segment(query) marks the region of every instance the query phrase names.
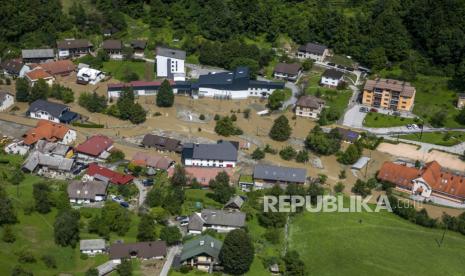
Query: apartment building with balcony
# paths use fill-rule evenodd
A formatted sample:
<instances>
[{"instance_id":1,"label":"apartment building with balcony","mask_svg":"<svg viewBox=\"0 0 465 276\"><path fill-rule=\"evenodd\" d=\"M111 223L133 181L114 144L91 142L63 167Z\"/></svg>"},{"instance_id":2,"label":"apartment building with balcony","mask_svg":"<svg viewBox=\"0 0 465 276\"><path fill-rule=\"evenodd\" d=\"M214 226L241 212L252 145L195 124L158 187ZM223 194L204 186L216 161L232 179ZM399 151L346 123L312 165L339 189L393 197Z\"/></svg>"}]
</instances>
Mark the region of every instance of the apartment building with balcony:
<instances>
[{"instance_id":1,"label":"apartment building with balcony","mask_svg":"<svg viewBox=\"0 0 465 276\"><path fill-rule=\"evenodd\" d=\"M364 89L362 103L369 106L393 110L406 111L410 111L413 109L416 89L408 82L390 79L379 78L374 80L367 80Z\"/></svg>"}]
</instances>

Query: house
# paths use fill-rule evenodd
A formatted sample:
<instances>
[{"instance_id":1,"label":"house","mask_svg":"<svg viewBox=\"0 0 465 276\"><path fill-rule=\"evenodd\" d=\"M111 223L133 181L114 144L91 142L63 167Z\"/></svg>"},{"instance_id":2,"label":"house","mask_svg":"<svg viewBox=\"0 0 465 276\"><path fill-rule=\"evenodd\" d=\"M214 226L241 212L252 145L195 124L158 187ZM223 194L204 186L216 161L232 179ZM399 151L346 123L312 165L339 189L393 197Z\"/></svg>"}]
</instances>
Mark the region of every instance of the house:
<instances>
[{"instance_id":1,"label":"house","mask_svg":"<svg viewBox=\"0 0 465 276\"><path fill-rule=\"evenodd\" d=\"M87 162L103 162L110 156L110 152L113 148L113 141L106 136L102 135L94 135L86 140L86 141L80 144L76 147L77 157L81 160Z\"/></svg>"},{"instance_id":2,"label":"house","mask_svg":"<svg viewBox=\"0 0 465 276\"><path fill-rule=\"evenodd\" d=\"M108 98L118 98L123 91L128 88L131 88L133 92L136 96L147 96L156 95L163 81L133 81L129 83L115 83L107 85L107 92ZM192 90L190 82L180 81L175 82L169 79L169 82L174 94L186 94L190 95Z\"/></svg>"},{"instance_id":3,"label":"house","mask_svg":"<svg viewBox=\"0 0 465 276\"><path fill-rule=\"evenodd\" d=\"M88 168L86 172L87 177L85 177L85 179L94 180L99 180L104 182L113 184L118 185L124 185L128 184L133 181L134 177L132 175L128 175L116 172L105 167L99 166L99 165L95 163L91 163Z\"/></svg>"},{"instance_id":4,"label":"house","mask_svg":"<svg viewBox=\"0 0 465 276\"><path fill-rule=\"evenodd\" d=\"M155 154L149 154L142 152L137 152L133 157L131 163L132 163L139 166L152 168L158 170L168 170L175 163L172 159Z\"/></svg>"},{"instance_id":5,"label":"house","mask_svg":"<svg viewBox=\"0 0 465 276\"><path fill-rule=\"evenodd\" d=\"M457 108L461 109L465 107L465 93L462 93L458 94Z\"/></svg>"},{"instance_id":6,"label":"house","mask_svg":"<svg viewBox=\"0 0 465 276\"><path fill-rule=\"evenodd\" d=\"M182 146L181 141L174 139L152 134L146 134L143 139L141 145L147 148L154 148L160 151L164 152L164 151L180 153L182 152Z\"/></svg>"},{"instance_id":7,"label":"house","mask_svg":"<svg viewBox=\"0 0 465 276\"><path fill-rule=\"evenodd\" d=\"M72 180L68 185L67 190L69 199L71 203L81 204L86 203L106 201L108 184L108 183L101 181L90 181Z\"/></svg>"},{"instance_id":8,"label":"house","mask_svg":"<svg viewBox=\"0 0 465 276\"><path fill-rule=\"evenodd\" d=\"M103 49L110 58L110 59L117 60L121 60L123 59L123 55L122 52L123 46L121 40L104 40L102 46Z\"/></svg>"},{"instance_id":9,"label":"house","mask_svg":"<svg viewBox=\"0 0 465 276\"><path fill-rule=\"evenodd\" d=\"M204 231L208 229L212 229L218 232L222 233L226 233L231 231L237 229L245 227L245 213L236 211L217 210L211 209L204 209L199 213L195 213L191 215L189 219L188 230L188 234L200 234Z\"/></svg>"},{"instance_id":10,"label":"house","mask_svg":"<svg viewBox=\"0 0 465 276\"><path fill-rule=\"evenodd\" d=\"M182 153L182 161L185 166L213 167L222 167L226 168L230 167L232 168L236 166L237 160L238 151L239 143L235 142L219 140L216 144L185 144Z\"/></svg>"},{"instance_id":11,"label":"house","mask_svg":"<svg viewBox=\"0 0 465 276\"><path fill-rule=\"evenodd\" d=\"M109 27L111 28L106 28L102 30L102 35L105 37L110 37L114 34L118 32L119 30L113 27Z\"/></svg>"},{"instance_id":12,"label":"house","mask_svg":"<svg viewBox=\"0 0 465 276\"><path fill-rule=\"evenodd\" d=\"M156 72L158 77L165 78L176 81L185 81L185 73L184 62L186 58L186 52L181 50L174 49L162 47L156 47L156 62L157 68Z\"/></svg>"},{"instance_id":13,"label":"house","mask_svg":"<svg viewBox=\"0 0 465 276\"><path fill-rule=\"evenodd\" d=\"M70 111L69 107L63 104L51 102L45 100L39 99L30 104L29 108L26 115L32 118L47 120L58 123L64 123L68 124L73 122L78 119L79 119L79 115L77 113Z\"/></svg>"},{"instance_id":14,"label":"house","mask_svg":"<svg viewBox=\"0 0 465 276\"><path fill-rule=\"evenodd\" d=\"M284 89L284 82L276 82L253 80L250 79L248 67L238 67L232 72L211 73L204 75L200 75L198 81L192 84L191 88L193 97L208 97L224 99L245 99L249 97L268 97L275 89Z\"/></svg>"},{"instance_id":15,"label":"house","mask_svg":"<svg viewBox=\"0 0 465 276\"><path fill-rule=\"evenodd\" d=\"M416 89L408 82L390 79L378 78L374 80L367 80L364 87L363 92L362 104L378 108L383 108L392 110L409 111L413 109L416 91Z\"/></svg>"},{"instance_id":16,"label":"house","mask_svg":"<svg viewBox=\"0 0 465 276\"><path fill-rule=\"evenodd\" d=\"M109 246L109 260L115 260L120 261L124 259L136 258L144 260L155 259L163 259L166 255L167 251L167 247L165 241L146 241L148 242L125 243L115 243Z\"/></svg>"},{"instance_id":17,"label":"house","mask_svg":"<svg viewBox=\"0 0 465 276\"><path fill-rule=\"evenodd\" d=\"M131 46L133 50L133 57L136 58L144 58L145 56L145 50L147 46L147 41L143 40L134 40L131 42Z\"/></svg>"},{"instance_id":18,"label":"house","mask_svg":"<svg viewBox=\"0 0 465 276\"><path fill-rule=\"evenodd\" d=\"M320 81L320 85L331 88L336 88L342 81L343 83L343 73L337 70L333 69L327 69L323 74Z\"/></svg>"},{"instance_id":19,"label":"house","mask_svg":"<svg viewBox=\"0 0 465 276\"><path fill-rule=\"evenodd\" d=\"M211 180L214 180L217 175L221 172L226 172L230 178L233 174L232 168L228 168L196 167L184 167L187 177L192 181L194 178L201 186L206 187L208 187ZM168 176L171 177L174 173L174 167L171 167L168 171Z\"/></svg>"},{"instance_id":20,"label":"house","mask_svg":"<svg viewBox=\"0 0 465 276\"><path fill-rule=\"evenodd\" d=\"M74 177L72 173L75 166L75 160L70 158L65 157L67 152L66 151L65 156L58 154L48 153L44 153L38 150L31 152L25 161L22 166L22 170L26 172L37 172L38 175L50 178L57 179L70 179ZM60 145L62 150L64 145Z\"/></svg>"},{"instance_id":21,"label":"house","mask_svg":"<svg viewBox=\"0 0 465 276\"><path fill-rule=\"evenodd\" d=\"M297 57L300 59L313 59L313 60L322 62L329 54L329 50L327 46L321 44L315 43L308 43L304 45L301 45L298 49Z\"/></svg>"},{"instance_id":22,"label":"house","mask_svg":"<svg viewBox=\"0 0 465 276\"><path fill-rule=\"evenodd\" d=\"M231 197L228 201L224 206L224 209L240 210L245 201L244 202L244 198L238 195L234 195L236 196Z\"/></svg>"},{"instance_id":23,"label":"house","mask_svg":"<svg viewBox=\"0 0 465 276\"><path fill-rule=\"evenodd\" d=\"M295 81L299 78L302 71L302 68L300 64L296 63L289 64L285 63L279 63L275 66L273 74L275 78L287 80L291 81Z\"/></svg>"},{"instance_id":24,"label":"house","mask_svg":"<svg viewBox=\"0 0 465 276\"><path fill-rule=\"evenodd\" d=\"M0 112L4 111L10 108L14 103L14 97L11 93L3 91L0 91Z\"/></svg>"},{"instance_id":25,"label":"house","mask_svg":"<svg viewBox=\"0 0 465 276\"><path fill-rule=\"evenodd\" d=\"M50 142L43 140L41 140L37 142L35 146L35 150L41 153L46 154L52 156L59 156L68 158L72 158L74 153L71 147L62 143Z\"/></svg>"},{"instance_id":26,"label":"house","mask_svg":"<svg viewBox=\"0 0 465 276\"><path fill-rule=\"evenodd\" d=\"M84 39L66 39L61 41L57 41L57 45L58 57L59 59L63 59L75 57L80 57L78 56L89 54L91 51L93 46L88 40Z\"/></svg>"},{"instance_id":27,"label":"house","mask_svg":"<svg viewBox=\"0 0 465 276\"><path fill-rule=\"evenodd\" d=\"M268 188L272 187L277 184L283 187L287 186L289 184L294 184L305 185L307 177L307 173L305 169L286 167L277 166L269 165L255 165L253 174L254 186L255 189L261 189Z\"/></svg>"},{"instance_id":28,"label":"house","mask_svg":"<svg viewBox=\"0 0 465 276\"><path fill-rule=\"evenodd\" d=\"M117 268L120 263L120 261L118 260L110 260L106 262L96 267L96 268L98 272L98 276L103 276L108 274L112 272L117 269Z\"/></svg>"},{"instance_id":29,"label":"house","mask_svg":"<svg viewBox=\"0 0 465 276\"><path fill-rule=\"evenodd\" d=\"M325 101L324 100L311 95L304 95L306 96L301 96L296 103L296 105L295 112L296 116L312 118L317 119L319 116L325 105Z\"/></svg>"},{"instance_id":30,"label":"house","mask_svg":"<svg viewBox=\"0 0 465 276\"><path fill-rule=\"evenodd\" d=\"M80 240L80 252L87 255L94 256L94 255L104 253L106 250L106 243L104 239L88 239L84 240Z\"/></svg>"},{"instance_id":31,"label":"house","mask_svg":"<svg viewBox=\"0 0 465 276\"><path fill-rule=\"evenodd\" d=\"M91 83L89 84L95 85L101 81L105 78L105 76L104 72L91 68L85 67L79 69L77 75L77 81L75 81L79 84L86 84Z\"/></svg>"},{"instance_id":32,"label":"house","mask_svg":"<svg viewBox=\"0 0 465 276\"><path fill-rule=\"evenodd\" d=\"M30 70L28 66L23 63L22 60L17 58L18 59L12 59L6 60L1 63L0 64L0 68L5 76L16 78L17 77L23 77L26 72Z\"/></svg>"},{"instance_id":33,"label":"house","mask_svg":"<svg viewBox=\"0 0 465 276\"><path fill-rule=\"evenodd\" d=\"M48 73L56 77L57 76L66 76L70 74L75 71L76 67L74 63L72 61L68 60L60 60L56 61L52 61L40 64L41 65L37 66L43 69Z\"/></svg>"},{"instance_id":34,"label":"house","mask_svg":"<svg viewBox=\"0 0 465 276\"><path fill-rule=\"evenodd\" d=\"M353 130L337 127L336 128L341 140L348 143L354 143L359 140L361 136L360 135L358 132L352 131Z\"/></svg>"},{"instance_id":35,"label":"house","mask_svg":"<svg viewBox=\"0 0 465 276\"><path fill-rule=\"evenodd\" d=\"M27 131L23 136L23 143L27 145L31 146L41 140L44 140L48 142L56 142L61 143L67 145L73 143L76 139L77 136L76 131L71 129L65 125L56 123L46 120L39 120L34 128Z\"/></svg>"},{"instance_id":36,"label":"house","mask_svg":"<svg viewBox=\"0 0 465 276\"><path fill-rule=\"evenodd\" d=\"M44 79L46 83L50 86L52 86L55 80L53 76L43 69L39 67L36 67L36 68L32 70L25 73L24 75L28 81L30 86L33 87L40 79Z\"/></svg>"},{"instance_id":37,"label":"house","mask_svg":"<svg viewBox=\"0 0 465 276\"><path fill-rule=\"evenodd\" d=\"M190 240L183 244L182 250L179 261L183 265L189 266L196 269L206 272L211 272L218 269L219 264L220 266L219 256L222 246L222 242L208 235L201 235L203 236L196 237Z\"/></svg>"},{"instance_id":38,"label":"house","mask_svg":"<svg viewBox=\"0 0 465 276\"><path fill-rule=\"evenodd\" d=\"M23 49L22 52L22 61L25 63L41 63L47 61L56 59L55 58L55 54L53 49Z\"/></svg>"},{"instance_id":39,"label":"house","mask_svg":"<svg viewBox=\"0 0 465 276\"><path fill-rule=\"evenodd\" d=\"M440 203L445 200L454 203L465 204L465 174L453 172L442 168L437 161L432 161L419 168L411 167L404 164L400 164L392 162L385 162L382 166L378 173L377 178L382 181L386 181L395 185L397 190L429 200Z\"/></svg>"}]
</instances>

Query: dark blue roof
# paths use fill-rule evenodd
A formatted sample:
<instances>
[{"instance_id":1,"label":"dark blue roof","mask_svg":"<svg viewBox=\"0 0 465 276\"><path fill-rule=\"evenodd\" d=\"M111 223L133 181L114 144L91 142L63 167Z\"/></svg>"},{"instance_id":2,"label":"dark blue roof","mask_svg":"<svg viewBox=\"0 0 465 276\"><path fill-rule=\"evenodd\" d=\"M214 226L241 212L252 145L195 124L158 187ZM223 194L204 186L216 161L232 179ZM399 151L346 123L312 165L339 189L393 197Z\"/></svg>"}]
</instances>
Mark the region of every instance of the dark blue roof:
<instances>
[{"instance_id":1,"label":"dark blue roof","mask_svg":"<svg viewBox=\"0 0 465 276\"><path fill-rule=\"evenodd\" d=\"M228 72L212 73L204 75L200 75L198 82L197 87L203 87L220 89L237 90L244 90L248 89L250 80L249 75L249 69L246 67L239 67L233 72Z\"/></svg>"},{"instance_id":2,"label":"dark blue roof","mask_svg":"<svg viewBox=\"0 0 465 276\"><path fill-rule=\"evenodd\" d=\"M78 119L78 114L74 112L70 111L66 111L59 118L61 122L69 123L77 119Z\"/></svg>"}]
</instances>

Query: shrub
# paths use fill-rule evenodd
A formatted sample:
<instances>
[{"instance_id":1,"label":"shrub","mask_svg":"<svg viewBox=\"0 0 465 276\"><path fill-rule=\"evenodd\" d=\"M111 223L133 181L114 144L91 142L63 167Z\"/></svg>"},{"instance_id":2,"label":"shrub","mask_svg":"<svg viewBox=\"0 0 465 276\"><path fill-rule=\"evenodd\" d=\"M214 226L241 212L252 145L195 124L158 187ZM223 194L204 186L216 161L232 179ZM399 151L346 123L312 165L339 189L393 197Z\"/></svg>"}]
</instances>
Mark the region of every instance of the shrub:
<instances>
[{"instance_id":1,"label":"shrub","mask_svg":"<svg viewBox=\"0 0 465 276\"><path fill-rule=\"evenodd\" d=\"M90 123L85 123L73 122L72 125L74 126L86 128L104 128L104 125L100 124Z\"/></svg>"},{"instance_id":2,"label":"shrub","mask_svg":"<svg viewBox=\"0 0 465 276\"><path fill-rule=\"evenodd\" d=\"M297 154L297 153L294 148L290 147L292 146L287 146L279 152L280 157L285 160L290 160L295 158Z\"/></svg>"},{"instance_id":3,"label":"shrub","mask_svg":"<svg viewBox=\"0 0 465 276\"><path fill-rule=\"evenodd\" d=\"M80 259L83 260L87 260L88 259L88 255L83 253L80 254Z\"/></svg>"},{"instance_id":4,"label":"shrub","mask_svg":"<svg viewBox=\"0 0 465 276\"><path fill-rule=\"evenodd\" d=\"M243 113L243 117L246 119L248 119L250 116L251 109L248 108L244 110Z\"/></svg>"},{"instance_id":5,"label":"shrub","mask_svg":"<svg viewBox=\"0 0 465 276\"><path fill-rule=\"evenodd\" d=\"M157 111L157 112L154 113L154 116L157 117L163 115L161 113Z\"/></svg>"},{"instance_id":6,"label":"shrub","mask_svg":"<svg viewBox=\"0 0 465 276\"><path fill-rule=\"evenodd\" d=\"M11 85L11 79L10 78L6 78L5 82L6 80L6 85Z\"/></svg>"},{"instance_id":7,"label":"shrub","mask_svg":"<svg viewBox=\"0 0 465 276\"><path fill-rule=\"evenodd\" d=\"M214 120L217 121L221 118L220 115L216 114L214 116Z\"/></svg>"},{"instance_id":8,"label":"shrub","mask_svg":"<svg viewBox=\"0 0 465 276\"><path fill-rule=\"evenodd\" d=\"M232 121L235 121L233 122L237 121L237 116L234 114L233 113L230 117Z\"/></svg>"},{"instance_id":9,"label":"shrub","mask_svg":"<svg viewBox=\"0 0 465 276\"><path fill-rule=\"evenodd\" d=\"M55 256L49 255L43 255L41 258L42 262L43 261L47 268L56 268L57 266L56 261L54 257Z\"/></svg>"},{"instance_id":10,"label":"shrub","mask_svg":"<svg viewBox=\"0 0 465 276\"><path fill-rule=\"evenodd\" d=\"M264 158L265 156L265 152L259 148L257 147L254 151L251 156L252 158L252 159L256 160L260 160Z\"/></svg>"},{"instance_id":11,"label":"shrub","mask_svg":"<svg viewBox=\"0 0 465 276\"><path fill-rule=\"evenodd\" d=\"M343 192L343 191L345 187L345 186L342 182L338 182L334 187L334 191L335 193L339 193Z\"/></svg>"},{"instance_id":12,"label":"shrub","mask_svg":"<svg viewBox=\"0 0 465 276\"><path fill-rule=\"evenodd\" d=\"M25 250L20 252L19 251L18 257L18 261L21 263L35 263L36 261L35 257L34 256L30 251Z\"/></svg>"},{"instance_id":13,"label":"shrub","mask_svg":"<svg viewBox=\"0 0 465 276\"><path fill-rule=\"evenodd\" d=\"M203 120L201 121L205 120L205 115L204 114L200 114L199 119L199 120Z\"/></svg>"}]
</instances>

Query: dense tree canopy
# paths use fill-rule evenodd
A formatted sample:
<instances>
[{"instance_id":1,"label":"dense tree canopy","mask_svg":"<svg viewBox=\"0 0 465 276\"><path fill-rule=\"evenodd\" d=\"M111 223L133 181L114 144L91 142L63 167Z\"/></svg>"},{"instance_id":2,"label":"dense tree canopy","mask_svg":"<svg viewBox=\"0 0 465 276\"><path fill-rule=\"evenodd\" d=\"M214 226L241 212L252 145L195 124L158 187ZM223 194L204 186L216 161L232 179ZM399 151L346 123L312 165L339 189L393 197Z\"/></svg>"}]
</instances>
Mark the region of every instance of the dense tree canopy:
<instances>
[{"instance_id":1,"label":"dense tree canopy","mask_svg":"<svg viewBox=\"0 0 465 276\"><path fill-rule=\"evenodd\" d=\"M79 240L79 221L80 215L78 211L72 210L62 210L57 216L54 225L54 231L55 243L62 246L68 246L75 247Z\"/></svg>"},{"instance_id":2,"label":"dense tree canopy","mask_svg":"<svg viewBox=\"0 0 465 276\"><path fill-rule=\"evenodd\" d=\"M254 257L254 247L252 241L250 237L244 230L240 229L236 229L228 233L224 241L223 246L220 252L219 257L221 262L224 267L224 272L234 275L241 275L246 273L249 269L253 261Z\"/></svg>"}]
</instances>

